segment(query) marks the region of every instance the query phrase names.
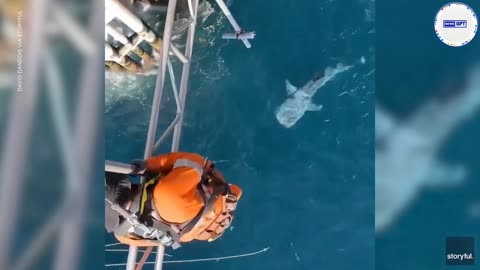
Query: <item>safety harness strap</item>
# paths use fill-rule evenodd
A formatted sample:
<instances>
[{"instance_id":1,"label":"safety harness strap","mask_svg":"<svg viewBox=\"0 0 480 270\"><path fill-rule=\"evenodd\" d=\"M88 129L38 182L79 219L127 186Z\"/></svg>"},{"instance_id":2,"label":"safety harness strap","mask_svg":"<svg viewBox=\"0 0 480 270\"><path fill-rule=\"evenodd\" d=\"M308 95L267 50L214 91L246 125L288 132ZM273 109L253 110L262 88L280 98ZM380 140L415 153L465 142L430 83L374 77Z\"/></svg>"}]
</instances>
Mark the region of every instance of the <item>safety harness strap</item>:
<instances>
[{"instance_id":1,"label":"safety harness strap","mask_svg":"<svg viewBox=\"0 0 480 270\"><path fill-rule=\"evenodd\" d=\"M140 199L139 197L138 211L137 213L141 222L148 226L156 229L170 236L175 242L179 242L180 235L174 231L172 227L152 217L151 213L155 210L152 205L152 190L155 185L159 180L163 176L159 175L146 182L142 185Z\"/></svg>"},{"instance_id":2,"label":"safety harness strap","mask_svg":"<svg viewBox=\"0 0 480 270\"><path fill-rule=\"evenodd\" d=\"M204 205L199 213L195 218L190 221L186 225L182 230L181 235L183 235L191 231L198 223L205 214L212 210L213 207L215 202L218 198L218 197L223 191L223 189L216 188L206 201L205 200ZM203 196L204 200L208 197L200 183L198 190Z\"/></svg>"},{"instance_id":3,"label":"safety harness strap","mask_svg":"<svg viewBox=\"0 0 480 270\"><path fill-rule=\"evenodd\" d=\"M231 196L235 197L231 192L228 183L225 182L221 183L215 180L215 172L213 163L209 168L206 168L208 161L206 158L205 162L201 172L202 177L200 182L197 187L197 190L204 199L204 205L198 215L182 228L181 236L191 231L198 225L200 220L208 213L212 210L215 203L219 197L223 195L227 196ZM199 166L198 164L191 161L187 163L183 163L193 168L194 166L198 168ZM209 193L208 187L212 187L213 191Z\"/></svg>"},{"instance_id":4,"label":"safety harness strap","mask_svg":"<svg viewBox=\"0 0 480 270\"><path fill-rule=\"evenodd\" d=\"M204 172L204 168L200 165L197 163L187 159L178 159L174 164L173 169L180 167L188 167L193 169L196 171L202 176Z\"/></svg>"}]
</instances>

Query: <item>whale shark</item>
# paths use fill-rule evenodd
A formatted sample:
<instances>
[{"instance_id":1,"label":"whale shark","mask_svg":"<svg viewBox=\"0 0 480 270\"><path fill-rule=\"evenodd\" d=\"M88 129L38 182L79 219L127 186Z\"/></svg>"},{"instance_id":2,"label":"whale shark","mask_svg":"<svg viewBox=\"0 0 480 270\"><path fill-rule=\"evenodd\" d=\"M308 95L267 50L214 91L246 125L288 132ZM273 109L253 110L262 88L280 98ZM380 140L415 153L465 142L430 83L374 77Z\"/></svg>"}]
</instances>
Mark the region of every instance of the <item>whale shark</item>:
<instances>
[{"instance_id":1,"label":"whale shark","mask_svg":"<svg viewBox=\"0 0 480 270\"><path fill-rule=\"evenodd\" d=\"M323 77L317 76L308 82L301 88L297 88L290 83L288 79L285 81L286 85L287 97L285 101L279 106L275 112L276 118L281 125L287 128L291 127L308 111L320 111L323 106L312 102L312 99L316 92L328 82L333 79L336 75L348 70L353 66L347 66L340 63L335 67L328 67L325 69Z\"/></svg>"},{"instance_id":2,"label":"whale shark","mask_svg":"<svg viewBox=\"0 0 480 270\"><path fill-rule=\"evenodd\" d=\"M421 106L412 116L404 120L395 119L386 109L376 104L375 111L375 195L375 233L380 234L385 232L407 209L423 190L430 188L438 189L458 186L464 182L468 175L467 168L461 164L449 164L439 159L439 152L453 132L464 122L474 117L480 109L480 65L472 69L465 88L457 90L454 96L448 98L434 97Z\"/></svg>"}]
</instances>

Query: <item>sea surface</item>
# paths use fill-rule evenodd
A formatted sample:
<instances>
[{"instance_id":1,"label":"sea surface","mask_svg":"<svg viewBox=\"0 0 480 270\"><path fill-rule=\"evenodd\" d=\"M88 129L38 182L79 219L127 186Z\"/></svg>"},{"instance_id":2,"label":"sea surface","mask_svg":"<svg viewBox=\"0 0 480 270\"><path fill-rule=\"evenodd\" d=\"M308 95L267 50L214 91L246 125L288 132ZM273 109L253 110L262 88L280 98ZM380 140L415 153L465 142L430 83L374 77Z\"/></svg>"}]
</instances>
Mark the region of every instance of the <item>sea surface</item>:
<instances>
[{"instance_id":1,"label":"sea surface","mask_svg":"<svg viewBox=\"0 0 480 270\"><path fill-rule=\"evenodd\" d=\"M214 2L202 7L202 15L197 29L193 64L180 147L181 151L197 152L217 162L217 168L225 175L227 180L242 187L243 193L233 225L220 240L210 243L190 243L175 251L168 249L165 261L230 256L270 249L254 256L235 259L184 264L166 264L163 269L312 269L372 269L374 265L374 157L375 41L374 2L366 0L332 1L246 1L227 2L238 23L247 30L256 31L257 35L250 49L245 48L241 42L221 40L221 33L233 31ZM156 77L115 76L107 73L105 101L105 159L126 162L143 157ZM323 111L309 112L289 130L275 120L275 110L286 97L285 80L289 79L293 85L301 87L327 67L339 64L356 64L353 68L337 76L318 91L313 102L323 105ZM165 95L162 101L157 137L175 116L175 106L169 79L166 82ZM110 252L106 253L106 264L126 263L127 252ZM156 154L171 151L168 141ZM113 237L105 233L105 243L115 243ZM365 64L357 64L363 56ZM125 267L111 267L108 269L121 269ZM110 248L121 249L126 247L116 246Z\"/></svg>"}]
</instances>

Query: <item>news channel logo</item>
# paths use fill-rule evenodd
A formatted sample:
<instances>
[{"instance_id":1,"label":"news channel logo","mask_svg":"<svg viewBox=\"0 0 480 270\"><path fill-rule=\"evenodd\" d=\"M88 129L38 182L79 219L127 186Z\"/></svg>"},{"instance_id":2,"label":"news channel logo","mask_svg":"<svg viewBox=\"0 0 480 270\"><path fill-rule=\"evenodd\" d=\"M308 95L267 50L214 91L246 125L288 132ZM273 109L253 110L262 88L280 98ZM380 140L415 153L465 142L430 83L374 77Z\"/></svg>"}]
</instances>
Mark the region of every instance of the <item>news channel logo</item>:
<instances>
[{"instance_id":1,"label":"news channel logo","mask_svg":"<svg viewBox=\"0 0 480 270\"><path fill-rule=\"evenodd\" d=\"M435 32L438 38L445 44L449 46L456 47L466 46L475 36L478 26L478 20L476 14L473 9L464 3L457 2L453 2L445 5L436 13L434 24Z\"/></svg>"}]
</instances>

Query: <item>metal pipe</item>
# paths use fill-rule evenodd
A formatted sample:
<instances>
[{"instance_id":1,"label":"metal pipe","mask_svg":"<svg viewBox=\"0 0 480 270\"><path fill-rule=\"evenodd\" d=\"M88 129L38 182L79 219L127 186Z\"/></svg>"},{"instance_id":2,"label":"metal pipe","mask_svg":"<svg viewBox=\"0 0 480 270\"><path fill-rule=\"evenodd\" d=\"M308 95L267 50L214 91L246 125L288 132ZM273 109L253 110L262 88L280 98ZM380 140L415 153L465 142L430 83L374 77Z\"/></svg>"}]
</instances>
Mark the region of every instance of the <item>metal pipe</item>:
<instances>
[{"instance_id":1,"label":"metal pipe","mask_svg":"<svg viewBox=\"0 0 480 270\"><path fill-rule=\"evenodd\" d=\"M158 121L158 117L164 84L166 66L168 59L172 30L175 14L177 0L170 0L168 4L167 13L165 24L163 37L164 39L164 44L162 48L162 61L157 78L153 101L146 144L145 148L144 159L148 159L152 154L155 141L155 137ZM135 269L137 253L138 248L134 246L129 246L129 253L127 261L127 270L133 270ZM159 260L160 268L162 263L164 254L164 249L158 249L157 258ZM141 182L145 183L145 178L142 176Z\"/></svg>"},{"instance_id":2,"label":"metal pipe","mask_svg":"<svg viewBox=\"0 0 480 270\"><path fill-rule=\"evenodd\" d=\"M152 154L153 147L155 142L155 135L157 127L158 121L159 110L164 87L165 75L167 65L170 42L177 0L170 0L168 6L166 19L164 31L164 45L162 48L162 53L161 66L158 73L157 78L151 113L146 145L145 148L144 159L148 159Z\"/></svg>"},{"instance_id":3,"label":"metal pipe","mask_svg":"<svg viewBox=\"0 0 480 270\"><path fill-rule=\"evenodd\" d=\"M180 119L181 117L181 113L178 113L175 118L162 135L159 139L155 144L154 147L154 151L157 150L160 145L171 132L172 130Z\"/></svg>"},{"instance_id":4,"label":"metal pipe","mask_svg":"<svg viewBox=\"0 0 480 270\"><path fill-rule=\"evenodd\" d=\"M172 44L170 44L171 50L178 59L184 64L188 63L189 60Z\"/></svg>"},{"instance_id":5,"label":"metal pipe","mask_svg":"<svg viewBox=\"0 0 480 270\"><path fill-rule=\"evenodd\" d=\"M118 57L111 46L107 43L105 43L105 61L117 61L118 59Z\"/></svg>"},{"instance_id":6,"label":"metal pipe","mask_svg":"<svg viewBox=\"0 0 480 270\"><path fill-rule=\"evenodd\" d=\"M216 0L217 3L220 7L232 26L235 30L237 32L241 32L242 30L233 17L231 13L226 5L223 1L224 0ZM248 40L244 39L241 39L247 48L250 48L251 46L251 45Z\"/></svg>"},{"instance_id":7,"label":"metal pipe","mask_svg":"<svg viewBox=\"0 0 480 270\"><path fill-rule=\"evenodd\" d=\"M111 35L114 39L123 44L127 44L129 43L129 39L128 41L127 37L117 30L110 25L106 24L105 26L105 30L107 34Z\"/></svg>"},{"instance_id":8,"label":"metal pipe","mask_svg":"<svg viewBox=\"0 0 480 270\"><path fill-rule=\"evenodd\" d=\"M169 60L167 64L168 64L168 69L172 86L172 89L174 96L177 109L177 115L182 113L183 111L181 105L180 107L180 102L177 88L176 84L176 80L172 65L170 59Z\"/></svg>"},{"instance_id":9,"label":"metal pipe","mask_svg":"<svg viewBox=\"0 0 480 270\"><path fill-rule=\"evenodd\" d=\"M166 138L170 133L180 119L183 113L183 111L180 105L180 104L177 87L176 86L176 81L175 76L171 62L169 57L168 62L168 69L172 86L172 90L174 95L175 101L177 108L177 114L175 118L155 144L154 146L154 150L152 151L156 151L160 145Z\"/></svg>"},{"instance_id":10,"label":"metal pipe","mask_svg":"<svg viewBox=\"0 0 480 270\"><path fill-rule=\"evenodd\" d=\"M128 9L116 0L105 0L105 10L107 10L116 17L118 18L130 28L137 33L143 32L146 28L141 20ZM109 16L111 16L110 13Z\"/></svg>"},{"instance_id":11,"label":"metal pipe","mask_svg":"<svg viewBox=\"0 0 480 270\"><path fill-rule=\"evenodd\" d=\"M107 160L105 162L105 171L110 172L118 173L123 174L130 174L134 172L135 168L136 167L130 164L126 164L118 162Z\"/></svg>"},{"instance_id":12,"label":"metal pipe","mask_svg":"<svg viewBox=\"0 0 480 270\"><path fill-rule=\"evenodd\" d=\"M112 11L105 7L105 25L106 25L112 21L116 16Z\"/></svg>"},{"instance_id":13,"label":"metal pipe","mask_svg":"<svg viewBox=\"0 0 480 270\"><path fill-rule=\"evenodd\" d=\"M222 39L254 39L255 35L255 32L249 32L245 33L241 33L237 35L236 33L226 33L222 34Z\"/></svg>"},{"instance_id":14,"label":"metal pipe","mask_svg":"<svg viewBox=\"0 0 480 270\"><path fill-rule=\"evenodd\" d=\"M24 21L29 23L23 28L28 31L28 41L23 44L17 44L17 46L23 46L25 54L23 69L24 67L23 77L17 77L17 89L13 93L12 107L6 132L0 170L0 205L7 206L0 209L0 269L11 269L10 261L12 257L10 253L11 249L12 240L15 236L17 218L19 213L18 206L21 205L21 194L26 170L28 147L32 133L31 131L34 114L37 103L36 101L39 89L38 80L40 61L43 56L42 52L45 47L46 36L43 34L47 19L47 14L48 0L37 0L35 1L30 1L28 6L30 13L28 19ZM24 84L20 89L19 84Z\"/></svg>"},{"instance_id":15,"label":"metal pipe","mask_svg":"<svg viewBox=\"0 0 480 270\"><path fill-rule=\"evenodd\" d=\"M188 89L188 83L190 72L190 62L183 65L181 80L179 96L180 106L182 110L182 114L180 119L178 123L176 124L173 135L171 151L174 152L178 151L180 139L181 132L183 123L183 119L186 97ZM194 8L194 13L195 15L194 20L190 26L188 32L187 40L186 44L185 55L188 59L192 59L193 47L197 18L198 4L199 0L195 0L193 8Z\"/></svg>"},{"instance_id":16,"label":"metal pipe","mask_svg":"<svg viewBox=\"0 0 480 270\"><path fill-rule=\"evenodd\" d=\"M230 22L233 27L236 31L240 31L240 27L235 20L232 15L225 3L224 4L223 0L216 0L217 3L220 7L222 11Z\"/></svg>"},{"instance_id":17,"label":"metal pipe","mask_svg":"<svg viewBox=\"0 0 480 270\"><path fill-rule=\"evenodd\" d=\"M163 266L163 261L165 249L165 246L161 245L159 245L157 249L156 255L155 266L155 270L162 270Z\"/></svg>"},{"instance_id":18,"label":"metal pipe","mask_svg":"<svg viewBox=\"0 0 480 270\"><path fill-rule=\"evenodd\" d=\"M193 0L187 0L190 14L192 18L194 18L194 14L193 10L192 3Z\"/></svg>"}]
</instances>

